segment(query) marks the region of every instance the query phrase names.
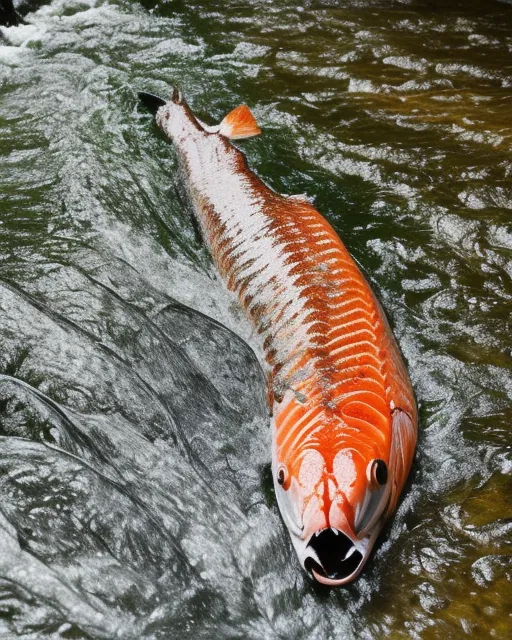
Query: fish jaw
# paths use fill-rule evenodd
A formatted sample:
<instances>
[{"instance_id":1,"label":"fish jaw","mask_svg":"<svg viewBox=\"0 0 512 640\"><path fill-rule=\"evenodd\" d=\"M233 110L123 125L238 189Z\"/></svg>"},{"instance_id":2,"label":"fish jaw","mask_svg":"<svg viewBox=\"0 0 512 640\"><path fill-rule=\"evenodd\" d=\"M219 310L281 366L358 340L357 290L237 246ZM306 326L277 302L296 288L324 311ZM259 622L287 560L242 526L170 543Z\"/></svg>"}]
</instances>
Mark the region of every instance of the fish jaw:
<instances>
[{"instance_id":1,"label":"fish jaw","mask_svg":"<svg viewBox=\"0 0 512 640\"><path fill-rule=\"evenodd\" d=\"M358 577L372 552L373 546L381 528L380 526L360 540L353 533L331 527L318 530L308 539L302 539L292 534L292 541L300 562L306 571L311 574L316 581L324 585L332 587L346 585Z\"/></svg>"}]
</instances>

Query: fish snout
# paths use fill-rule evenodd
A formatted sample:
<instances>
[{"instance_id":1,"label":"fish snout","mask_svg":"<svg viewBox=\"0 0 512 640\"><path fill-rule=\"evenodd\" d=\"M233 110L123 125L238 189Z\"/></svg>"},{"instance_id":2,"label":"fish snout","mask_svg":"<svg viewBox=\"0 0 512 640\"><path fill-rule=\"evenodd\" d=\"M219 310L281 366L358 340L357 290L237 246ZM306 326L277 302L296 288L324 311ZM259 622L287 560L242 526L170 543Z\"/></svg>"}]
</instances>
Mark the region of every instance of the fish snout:
<instances>
[{"instance_id":1,"label":"fish snout","mask_svg":"<svg viewBox=\"0 0 512 640\"><path fill-rule=\"evenodd\" d=\"M331 586L343 585L353 580L360 572L369 553L366 541L352 540L348 535L337 529L330 527L317 531L310 539L306 548L307 557L304 562L304 568L311 573L318 582Z\"/></svg>"}]
</instances>

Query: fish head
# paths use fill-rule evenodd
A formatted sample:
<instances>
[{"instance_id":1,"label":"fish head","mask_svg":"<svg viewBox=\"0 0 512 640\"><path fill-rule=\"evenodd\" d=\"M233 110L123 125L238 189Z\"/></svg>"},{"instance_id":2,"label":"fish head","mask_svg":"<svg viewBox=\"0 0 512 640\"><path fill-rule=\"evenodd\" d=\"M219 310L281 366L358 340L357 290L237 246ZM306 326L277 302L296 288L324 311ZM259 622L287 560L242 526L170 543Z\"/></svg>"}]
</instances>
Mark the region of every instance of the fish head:
<instances>
[{"instance_id":1,"label":"fish head","mask_svg":"<svg viewBox=\"0 0 512 640\"><path fill-rule=\"evenodd\" d=\"M375 448L362 446L360 450L345 446L338 448L332 446L324 447L317 443L285 458L275 454L273 461L273 475L278 505L301 564L318 582L332 586L342 585L352 581L358 576L367 560L384 521L391 490L386 460L375 456Z\"/></svg>"}]
</instances>

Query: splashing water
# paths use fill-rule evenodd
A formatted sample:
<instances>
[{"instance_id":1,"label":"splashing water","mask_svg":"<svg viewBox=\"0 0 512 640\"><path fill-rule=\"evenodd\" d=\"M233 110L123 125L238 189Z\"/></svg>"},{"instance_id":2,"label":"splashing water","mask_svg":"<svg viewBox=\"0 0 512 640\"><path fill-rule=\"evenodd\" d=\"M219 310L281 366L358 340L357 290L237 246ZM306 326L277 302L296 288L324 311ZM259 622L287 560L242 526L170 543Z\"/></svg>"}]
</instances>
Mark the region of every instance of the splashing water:
<instances>
[{"instance_id":1,"label":"splashing water","mask_svg":"<svg viewBox=\"0 0 512 640\"><path fill-rule=\"evenodd\" d=\"M27 25L0 29L0 630L1 638L370 638L509 637L511 633L510 511L511 330L512 292L511 177L512 5L501 2L378 2L219 2L55 0L26 17ZM252 106L265 135L241 144L256 172L280 193L308 193L338 231L380 295L408 363L420 405L420 442L410 484L398 511L361 579L346 589L325 590L311 582L298 565L275 504L270 475L270 433L257 340L217 276L192 219L173 152L134 98L138 89L165 95L176 80L200 118L212 123L242 101Z\"/></svg>"}]
</instances>

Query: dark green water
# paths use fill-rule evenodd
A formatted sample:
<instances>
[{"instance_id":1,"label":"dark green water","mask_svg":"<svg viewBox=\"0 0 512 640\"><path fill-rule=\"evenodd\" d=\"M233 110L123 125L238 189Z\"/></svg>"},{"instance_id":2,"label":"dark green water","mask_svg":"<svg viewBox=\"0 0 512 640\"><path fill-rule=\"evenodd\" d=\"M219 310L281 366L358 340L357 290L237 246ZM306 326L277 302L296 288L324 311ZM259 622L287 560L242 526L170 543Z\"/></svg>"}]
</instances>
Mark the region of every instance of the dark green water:
<instances>
[{"instance_id":1,"label":"dark green water","mask_svg":"<svg viewBox=\"0 0 512 640\"><path fill-rule=\"evenodd\" d=\"M504 2L349 1L345 2L106 2L57 0L27 17L28 26L0 30L0 71L0 638L241 638L324 639L512 637L511 505L512 119L512 4ZM270 443L263 376L252 349L258 344L214 271L192 221L173 153L135 99L137 89L166 95L176 81L198 115L211 123L242 102L250 104L265 134L242 145L254 170L280 193L307 193L334 225L380 295L406 358L421 408L420 438L415 466L400 508L361 578L349 587L331 591L314 585L300 569L275 504L269 475Z\"/></svg>"}]
</instances>

